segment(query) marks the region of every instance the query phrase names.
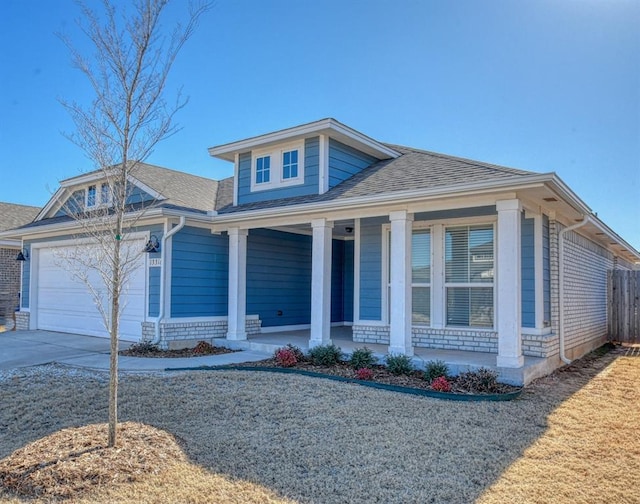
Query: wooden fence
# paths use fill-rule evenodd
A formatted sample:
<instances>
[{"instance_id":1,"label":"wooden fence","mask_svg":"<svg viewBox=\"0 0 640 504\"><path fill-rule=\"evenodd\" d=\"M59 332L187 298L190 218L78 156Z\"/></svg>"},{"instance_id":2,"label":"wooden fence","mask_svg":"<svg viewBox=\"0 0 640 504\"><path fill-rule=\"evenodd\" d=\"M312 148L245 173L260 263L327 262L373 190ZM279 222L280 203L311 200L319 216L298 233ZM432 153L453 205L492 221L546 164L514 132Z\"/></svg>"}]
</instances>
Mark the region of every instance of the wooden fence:
<instances>
[{"instance_id":1,"label":"wooden fence","mask_svg":"<svg viewBox=\"0 0 640 504\"><path fill-rule=\"evenodd\" d=\"M613 270L608 272L608 334L610 340L628 343L640 343L640 271L631 271Z\"/></svg>"}]
</instances>

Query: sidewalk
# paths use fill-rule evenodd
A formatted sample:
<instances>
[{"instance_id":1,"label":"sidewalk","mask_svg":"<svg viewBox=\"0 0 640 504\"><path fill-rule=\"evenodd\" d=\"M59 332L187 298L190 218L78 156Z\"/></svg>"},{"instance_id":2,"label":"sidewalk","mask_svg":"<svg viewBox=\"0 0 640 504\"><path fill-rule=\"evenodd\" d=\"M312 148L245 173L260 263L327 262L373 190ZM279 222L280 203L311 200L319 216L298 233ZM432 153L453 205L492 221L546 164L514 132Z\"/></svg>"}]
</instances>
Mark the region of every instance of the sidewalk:
<instances>
[{"instance_id":1,"label":"sidewalk","mask_svg":"<svg viewBox=\"0 0 640 504\"><path fill-rule=\"evenodd\" d=\"M109 370L109 339L96 337L36 330L38 331L14 331L0 332L0 370L56 363L82 368L101 370ZM238 364L244 362L263 360L271 356L266 353L247 350L226 354L187 358L143 358L119 356L119 371L140 372L162 371L168 368L178 368ZM119 349L127 348L132 343L120 342Z\"/></svg>"}]
</instances>

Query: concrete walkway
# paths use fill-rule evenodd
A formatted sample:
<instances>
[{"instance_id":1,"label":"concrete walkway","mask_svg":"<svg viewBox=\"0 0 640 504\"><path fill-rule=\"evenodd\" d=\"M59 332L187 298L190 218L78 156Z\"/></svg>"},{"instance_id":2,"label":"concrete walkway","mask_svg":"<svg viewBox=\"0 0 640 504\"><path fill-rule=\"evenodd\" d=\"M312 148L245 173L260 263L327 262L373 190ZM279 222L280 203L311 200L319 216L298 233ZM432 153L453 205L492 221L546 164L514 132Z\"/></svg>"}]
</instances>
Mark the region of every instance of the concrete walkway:
<instances>
[{"instance_id":1,"label":"concrete walkway","mask_svg":"<svg viewBox=\"0 0 640 504\"><path fill-rule=\"evenodd\" d=\"M89 336L37 330L35 331L18 331L0 332L0 370L33 366L54 363L90 369L109 370L109 339ZM119 357L119 371L141 372L162 371L168 368L175 368L223 365L262 360L271 356L267 353L248 350L234 353L188 358L159 358ZM129 342L121 342L118 348L123 349L131 345Z\"/></svg>"}]
</instances>

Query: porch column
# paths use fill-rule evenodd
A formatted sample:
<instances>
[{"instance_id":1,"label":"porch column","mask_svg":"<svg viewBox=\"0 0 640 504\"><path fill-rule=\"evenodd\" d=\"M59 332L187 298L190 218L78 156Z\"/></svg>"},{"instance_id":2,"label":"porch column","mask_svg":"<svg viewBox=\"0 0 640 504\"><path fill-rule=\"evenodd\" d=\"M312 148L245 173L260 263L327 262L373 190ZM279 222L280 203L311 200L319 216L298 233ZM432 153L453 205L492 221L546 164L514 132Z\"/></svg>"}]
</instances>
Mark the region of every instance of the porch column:
<instances>
[{"instance_id":1,"label":"porch column","mask_svg":"<svg viewBox=\"0 0 640 504\"><path fill-rule=\"evenodd\" d=\"M522 366L524 362L522 351L521 332L521 207L519 199L499 200L496 206L498 214L497 231L497 254L496 263L497 297L497 318L498 346L497 367L517 368Z\"/></svg>"},{"instance_id":2,"label":"porch column","mask_svg":"<svg viewBox=\"0 0 640 504\"><path fill-rule=\"evenodd\" d=\"M331 268L332 246L332 232L333 224L324 219L313 219L311 223L313 236L312 249L312 280L311 303L311 326L309 348L331 344L330 336L331 316Z\"/></svg>"},{"instance_id":3,"label":"porch column","mask_svg":"<svg viewBox=\"0 0 640 504\"><path fill-rule=\"evenodd\" d=\"M232 340L243 340L247 339L246 328L246 263L247 241L248 230L236 228L232 228L228 230L229 242L229 261L228 265L229 269L228 294L228 326L227 339Z\"/></svg>"},{"instance_id":4,"label":"porch column","mask_svg":"<svg viewBox=\"0 0 640 504\"><path fill-rule=\"evenodd\" d=\"M412 256L411 251L413 214L409 214L405 211L395 211L390 213L389 217L391 224L390 271L390 337L389 354L403 354L409 356L413 356L412 333L412 298L411 275Z\"/></svg>"}]
</instances>

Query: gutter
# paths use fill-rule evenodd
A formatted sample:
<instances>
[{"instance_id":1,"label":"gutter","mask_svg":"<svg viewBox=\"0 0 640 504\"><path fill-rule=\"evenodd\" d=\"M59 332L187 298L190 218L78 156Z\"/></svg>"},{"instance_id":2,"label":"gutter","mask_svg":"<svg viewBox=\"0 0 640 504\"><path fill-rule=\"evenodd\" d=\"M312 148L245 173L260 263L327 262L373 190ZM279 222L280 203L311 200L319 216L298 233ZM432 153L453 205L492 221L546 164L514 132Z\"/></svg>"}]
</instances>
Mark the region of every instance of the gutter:
<instances>
[{"instance_id":1,"label":"gutter","mask_svg":"<svg viewBox=\"0 0 640 504\"><path fill-rule=\"evenodd\" d=\"M165 248L167 240L179 231L185 226L186 220L185 216L181 216L178 225L173 228L163 235L161 242L161 260L160 283L159 310L158 318L156 324L154 337L150 344L157 345L160 340L160 324L165 315L165 303L164 299L165 287L166 282L165 281L166 259L167 255L165 251Z\"/></svg>"},{"instance_id":2,"label":"gutter","mask_svg":"<svg viewBox=\"0 0 640 504\"><path fill-rule=\"evenodd\" d=\"M572 361L566 357L565 350L564 316L564 237L567 232L572 231L581 227L590 222L591 222L597 225L590 216L585 215L582 221L563 229L559 231L558 236L559 266L559 300L560 304L559 309L559 348L561 360L566 364L571 364Z\"/></svg>"}]
</instances>

